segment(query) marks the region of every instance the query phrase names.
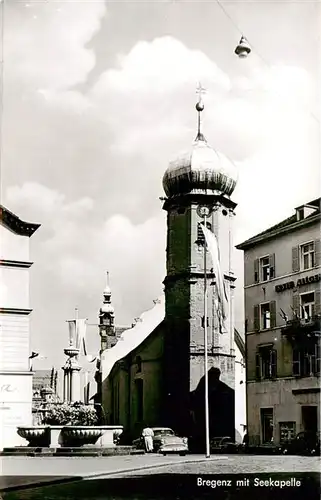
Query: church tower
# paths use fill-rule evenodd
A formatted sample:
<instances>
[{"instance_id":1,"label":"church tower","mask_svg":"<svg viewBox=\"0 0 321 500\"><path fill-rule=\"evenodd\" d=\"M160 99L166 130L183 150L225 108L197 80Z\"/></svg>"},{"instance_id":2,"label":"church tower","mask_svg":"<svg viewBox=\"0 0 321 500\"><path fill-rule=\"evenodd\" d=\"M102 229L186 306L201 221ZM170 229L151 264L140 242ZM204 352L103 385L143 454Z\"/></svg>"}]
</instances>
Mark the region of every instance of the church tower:
<instances>
[{"instance_id":1,"label":"church tower","mask_svg":"<svg viewBox=\"0 0 321 500\"><path fill-rule=\"evenodd\" d=\"M210 429L211 436L228 435L234 437L234 405L235 371L233 299L236 278L232 266L233 243L232 238L235 203L230 198L236 185L237 175L236 168L232 162L209 146L201 130L201 114L204 108L199 88L200 97L196 107L198 115L198 129L196 138L190 151L170 163L163 177L163 185L166 196L163 209L167 211L167 274L164 282L166 302L164 353L164 404L166 421L177 431L189 436L197 434L201 437L204 430L204 322L207 322ZM225 331L222 331L219 315L218 296L211 258L207 250L204 260L204 237L201 225L204 221L204 209L207 213L206 225L216 236L218 242L220 261L228 303L228 314ZM207 289L207 318L204 318L204 282L205 270Z\"/></svg>"},{"instance_id":2,"label":"church tower","mask_svg":"<svg viewBox=\"0 0 321 500\"><path fill-rule=\"evenodd\" d=\"M116 331L114 321L114 309L111 302L111 290L109 284L109 274L107 271L107 283L103 293L103 303L100 309L99 314L99 331L101 339L101 352L114 346L117 342Z\"/></svg>"}]
</instances>

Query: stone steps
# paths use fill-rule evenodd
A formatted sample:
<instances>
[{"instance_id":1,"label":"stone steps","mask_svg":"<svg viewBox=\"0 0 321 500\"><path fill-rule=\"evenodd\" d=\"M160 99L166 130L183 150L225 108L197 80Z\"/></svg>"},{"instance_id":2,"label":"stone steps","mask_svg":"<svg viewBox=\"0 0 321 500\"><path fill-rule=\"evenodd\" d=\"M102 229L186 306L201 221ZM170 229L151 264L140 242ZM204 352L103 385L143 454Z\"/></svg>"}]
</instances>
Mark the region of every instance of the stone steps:
<instances>
[{"instance_id":1,"label":"stone steps","mask_svg":"<svg viewBox=\"0 0 321 500\"><path fill-rule=\"evenodd\" d=\"M66 457L75 456L84 457L109 456L132 455L144 455L144 450L138 450L131 446L117 446L114 448L107 448L91 446L85 446L83 447L62 447L58 448L38 447L26 447L4 448L0 455L5 456L53 456Z\"/></svg>"}]
</instances>

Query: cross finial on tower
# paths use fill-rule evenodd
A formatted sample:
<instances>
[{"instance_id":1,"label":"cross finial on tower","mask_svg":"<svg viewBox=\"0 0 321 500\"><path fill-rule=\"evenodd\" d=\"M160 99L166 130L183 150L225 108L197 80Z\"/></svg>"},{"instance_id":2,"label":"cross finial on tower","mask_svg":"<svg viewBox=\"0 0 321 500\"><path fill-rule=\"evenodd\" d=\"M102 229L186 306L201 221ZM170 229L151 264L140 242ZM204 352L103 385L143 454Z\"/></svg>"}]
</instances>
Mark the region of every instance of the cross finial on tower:
<instances>
[{"instance_id":1,"label":"cross finial on tower","mask_svg":"<svg viewBox=\"0 0 321 500\"><path fill-rule=\"evenodd\" d=\"M206 90L203 86L202 88L201 82L198 82L198 84L196 88L196 94L198 94L199 99L199 103L203 102L202 101L202 94L205 94L206 92Z\"/></svg>"},{"instance_id":2,"label":"cross finial on tower","mask_svg":"<svg viewBox=\"0 0 321 500\"><path fill-rule=\"evenodd\" d=\"M109 271L106 271L107 277L107 282L106 283L108 287L109 285Z\"/></svg>"},{"instance_id":3,"label":"cross finial on tower","mask_svg":"<svg viewBox=\"0 0 321 500\"><path fill-rule=\"evenodd\" d=\"M198 95L198 101L196 105L196 109L198 113L198 129L196 139L196 141L205 141L205 138L201 132L201 113L204 109L204 105L202 99L202 94L206 94L206 89L202 86L200 82L198 82L198 84L196 88L196 92Z\"/></svg>"}]
</instances>

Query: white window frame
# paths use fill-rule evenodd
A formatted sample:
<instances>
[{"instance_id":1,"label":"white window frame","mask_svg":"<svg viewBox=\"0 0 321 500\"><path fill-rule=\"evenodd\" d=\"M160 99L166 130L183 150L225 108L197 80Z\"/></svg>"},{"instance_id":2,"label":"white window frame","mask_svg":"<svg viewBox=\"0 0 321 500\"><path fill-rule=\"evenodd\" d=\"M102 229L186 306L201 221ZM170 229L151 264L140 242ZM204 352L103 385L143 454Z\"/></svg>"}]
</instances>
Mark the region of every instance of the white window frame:
<instances>
[{"instance_id":1,"label":"white window frame","mask_svg":"<svg viewBox=\"0 0 321 500\"><path fill-rule=\"evenodd\" d=\"M315 292L313 291L309 292L307 292L300 294L300 318L307 321L313 317L314 316L315 302ZM314 298L312 302L305 303L304 306L302 302L302 297L306 296L307 295L312 295L312 293ZM303 314L303 307L304 309L307 305L309 309L309 315L304 314L304 317Z\"/></svg>"},{"instance_id":2,"label":"white window frame","mask_svg":"<svg viewBox=\"0 0 321 500\"><path fill-rule=\"evenodd\" d=\"M259 258L259 281L262 282L266 282L270 280L270 256L269 254ZM267 275L267 279L264 279L263 276L263 269L266 268L268 269ZM263 266L263 260L266 259L268 260L268 264Z\"/></svg>"},{"instance_id":3,"label":"white window frame","mask_svg":"<svg viewBox=\"0 0 321 500\"><path fill-rule=\"evenodd\" d=\"M315 267L315 244L313 240L304 243L300 245L300 270L303 271L307 270L312 269ZM304 264L304 256L308 254L309 265L305 269ZM304 247L308 245L312 245L314 249L307 252L303 252ZM312 264L314 265L311 265L311 259L312 260ZM311 255L313 255L312 259Z\"/></svg>"},{"instance_id":4,"label":"white window frame","mask_svg":"<svg viewBox=\"0 0 321 500\"><path fill-rule=\"evenodd\" d=\"M271 315L270 302L260 303L260 329L263 330L267 330L271 329ZM262 307L264 307L265 306L269 306L269 317L267 318L268 324L268 326L264 326L264 318L262 312Z\"/></svg>"}]
</instances>

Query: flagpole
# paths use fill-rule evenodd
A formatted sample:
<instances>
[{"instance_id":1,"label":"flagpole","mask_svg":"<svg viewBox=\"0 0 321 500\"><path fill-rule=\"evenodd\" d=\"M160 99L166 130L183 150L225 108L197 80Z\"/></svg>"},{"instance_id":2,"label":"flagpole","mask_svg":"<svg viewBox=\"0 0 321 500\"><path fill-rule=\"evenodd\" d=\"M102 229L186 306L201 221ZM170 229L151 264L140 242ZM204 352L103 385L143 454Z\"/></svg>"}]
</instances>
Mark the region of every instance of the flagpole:
<instances>
[{"instance_id":1,"label":"flagpole","mask_svg":"<svg viewBox=\"0 0 321 500\"><path fill-rule=\"evenodd\" d=\"M208 388L208 341L207 318L208 314L207 293L207 270L206 241L204 237L204 352L205 390L205 430L206 452L206 458L210 458L210 451L209 428L209 411ZM204 227L207 228L207 208L205 208L204 213Z\"/></svg>"}]
</instances>

